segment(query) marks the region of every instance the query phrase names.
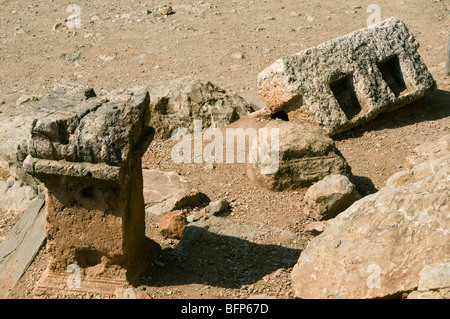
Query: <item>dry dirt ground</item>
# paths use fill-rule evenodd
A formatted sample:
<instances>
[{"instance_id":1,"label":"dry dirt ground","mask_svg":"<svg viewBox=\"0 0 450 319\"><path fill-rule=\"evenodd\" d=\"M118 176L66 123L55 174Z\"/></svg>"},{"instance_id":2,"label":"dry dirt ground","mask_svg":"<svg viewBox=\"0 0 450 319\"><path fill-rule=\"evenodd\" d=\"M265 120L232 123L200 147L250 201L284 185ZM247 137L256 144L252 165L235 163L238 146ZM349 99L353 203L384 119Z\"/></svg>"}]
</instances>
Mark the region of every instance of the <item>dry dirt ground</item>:
<instances>
[{"instance_id":1,"label":"dry dirt ground","mask_svg":"<svg viewBox=\"0 0 450 319\"><path fill-rule=\"evenodd\" d=\"M406 158L416 146L427 141L433 141L450 132L450 78L444 72L450 17L440 0L305 1L281 0L277 1L221 0L199 1L75 1L81 10L81 27L71 31L63 21L73 13L65 11L72 1L0 1L0 112L15 114L29 111L26 104L16 105L16 101L23 93L40 98L50 91L55 80L63 78L89 84L98 91L144 85L188 75L206 79L224 88L233 90L250 100L257 98L256 80L258 73L277 59L367 26L367 7L374 2L381 8L381 20L394 15L405 22L421 45L419 52L437 81L438 90L423 100L388 114L383 114L372 122L334 137L337 146L352 168L356 186L362 195L373 193L383 186L388 177L404 168ZM300 235L297 240L274 242L268 235L253 242L227 237L216 236L184 253L175 252L177 241L162 239L157 228L159 217L147 219L147 235L161 244L163 251L156 264L148 269L137 289L140 296L151 298L247 298L251 296L285 298L294 298L290 283L290 268L312 237L302 230L312 220L303 213L302 199L307 189L275 193L258 188L249 181L243 164L220 164L212 168L202 164L174 164L170 157L171 143L154 140L144 158L144 167L175 171L190 178L202 193L202 207L210 200L225 198L232 203L232 208L223 218L267 229L285 229ZM12 294L10 298L33 298L32 289L49 260L43 248ZM157 13L160 5L172 5L173 13L167 16ZM70 298L105 298L109 296L79 294ZM190 214L200 208L189 208L186 213Z\"/></svg>"}]
</instances>

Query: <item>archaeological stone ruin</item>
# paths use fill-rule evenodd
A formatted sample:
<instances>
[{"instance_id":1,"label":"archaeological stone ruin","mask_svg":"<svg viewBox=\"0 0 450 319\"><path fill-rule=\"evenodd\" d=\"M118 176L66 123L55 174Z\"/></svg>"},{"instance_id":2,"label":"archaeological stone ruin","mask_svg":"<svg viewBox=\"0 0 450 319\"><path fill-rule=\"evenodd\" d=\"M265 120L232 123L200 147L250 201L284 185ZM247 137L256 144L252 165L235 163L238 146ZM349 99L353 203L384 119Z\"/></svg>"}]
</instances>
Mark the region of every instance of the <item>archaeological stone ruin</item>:
<instances>
[{"instance_id":1,"label":"archaeological stone ruin","mask_svg":"<svg viewBox=\"0 0 450 319\"><path fill-rule=\"evenodd\" d=\"M29 128L29 138L17 144L17 160L21 170L44 187L45 200L41 194L38 214L45 208L45 247L51 261L34 289L36 294L66 291L117 294L117 288L138 287L142 275L161 253L161 245L146 236L146 218L161 218L157 226L162 238L180 240L173 253L189 252L189 246L202 246L209 236L217 247L224 236L249 240L244 244L252 248L257 245L250 240L272 236L279 247L281 242L300 242L299 235L287 229L272 229L239 223L223 217L233 210L234 204L222 198L212 200L200 209L204 196L191 180L174 172L168 172L142 166L142 158L155 138L167 141L175 129L185 126L192 130L193 119L202 119L205 128L214 127L224 128L246 116L255 127L277 131L277 172L263 173L264 163L247 161L244 176L263 193L306 190L297 213L307 215L309 223L302 231L315 237L292 265L292 286L297 298L380 298L399 295L398 290L411 296L438 293L449 297L448 228L449 190L450 134L437 142L414 149L415 155L408 158L408 169L391 177L384 188L369 196L362 197L354 184L352 169L334 142L333 136L374 119L381 113L392 111L424 97L436 90L436 83L418 53L419 44L403 22L396 18L391 18L377 24L279 59L260 73L257 80L259 93L266 107L252 114L249 103L233 92L224 90L207 81L185 77L156 84L97 94L90 86L69 82L58 82L53 90L39 102ZM382 288L373 289L366 284L366 272L378 263L383 268ZM77 285L68 285L73 267L79 269L83 278ZM186 207L196 207L197 211L186 217ZM221 246L219 254L233 248ZM207 169L214 171L213 163Z\"/></svg>"},{"instance_id":2,"label":"archaeological stone ruin","mask_svg":"<svg viewBox=\"0 0 450 319\"><path fill-rule=\"evenodd\" d=\"M315 126L322 126L331 136L371 120L381 113L391 111L424 97L436 88L435 81L417 52L419 44L403 22L396 18L390 18L378 24L329 41L295 54L281 58L258 75L258 87L260 95L272 113L285 112L290 121Z\"/></svg>"},{"instance_id":3,"label":"archaeological stone ruin","mask_svg":"<svg viewBox=\"0 0 450 319\"><path fill-rule=\"evenodd\" d=\"M149 110L150 97L145 88L135 88L123 92L111 100L96 98L94 92L87 96L82 94L74 97L62 90L55 90L42 103L42 107L51 111L47 115L33 121L30 139L27 146L27 155L23 162L24 170L45 184L47 192L47 248L52 260L38 287L54 289L64 285L68 267L73 264L80 266L84 277L82 290L114 291L113 286L120 285L137 284L140 276L150 261L157 256L160 246L145 236L144 205L141 158L154 137L154 129L148 126L150 117Z\"/></svg>"}]
</instances>

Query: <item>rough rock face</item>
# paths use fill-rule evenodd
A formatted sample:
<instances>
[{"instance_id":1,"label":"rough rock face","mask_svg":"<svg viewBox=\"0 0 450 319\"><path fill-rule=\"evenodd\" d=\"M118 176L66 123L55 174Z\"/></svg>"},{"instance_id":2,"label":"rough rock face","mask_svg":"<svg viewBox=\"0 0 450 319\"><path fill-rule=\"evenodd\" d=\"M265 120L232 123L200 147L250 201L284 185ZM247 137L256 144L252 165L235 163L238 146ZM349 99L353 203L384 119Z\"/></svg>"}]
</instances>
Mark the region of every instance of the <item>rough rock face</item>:
<instances>
[{"instance_id":1,"label":"rough rock face","mask_svg":"<svg viewBox=\"0 0 450 319\"><path fill-rule=\"evenodd\" d=\"M403 22L394 17L375 25L326 42L298 53L280 59L260 73L258 77L258 87L262 99L273 112L285 111L290 121L323 127L331 136L373 119L380 113L393 110L425 96L436 88L436 83L416 50L420 46Z\"/></svg>"},{"instance_id":2,"label":"rough rock face","mask_svg":"<svg viewBox=\"0 0 450 319\"><path fill-rule=\"evenodd\" d=\"M143 191L144 195L145 208L146 213L150 213L159 215L188 206L194 206L200 202L200 194L198 190L189 179L174 172L165 172L153 169L144 169L143 172L144 187Z\"/></svg>"},{"instance_id":3,"label":"rough rock face","mask_svg":"<svg viewBox=\"0 0 450 319\"><path fill-rule=\"evenodd\" d=\"M251 179L262 186L272 190L280 191L288 189L307 187L331 174L338 174L351 177L351 169L348 164L335 145L333 141L322 128L318 127L306 126L291 122L279 120L273 120L268 122L265 127L268 131L277 127L279 134L279 146L278 151L279 157L278 170L273 174L264 174L261 169L262 165L261 160L254 163L249 163L249 174Z\"/></svg>"},{"instance_id":4,"label":"rough rock face","mask_svg":"<svg viewBox=\"0 0 450 319\"><path fill-rule=\"evenodd\" d=\"M334 218L338 214L346 209L357 200L359 200L361 197L355 187L346 176L340 175L329 175L322 180L311 186L305 195L304 200L307 205L308 214L317 220Z\"/></svg>"},{"instance_id":5,"label":"rough rock face","mask_svg":"<svg viewBox=\"0 0 450 319\"><path fill-rule=\"evenodd\" d=\"M234 93L218 87L209 81L197 79L190 77L183 77L178 79L163 82L148 87L151 97L151 108L152 116L150 124L156 129L156 137L165 138L170 138L173 131L178 128L185 128L193 130L193 119L202 120L203 128L214 127L220 128L229 124L250 113L251 109L247 102L241 97Z\"/></svg>"},{"instance_id":6,"label":"rough rock face","mask_svg":"<svg viewBox=\"0 0 450 319\"><path fill-rule=\"evenodd\" d=\"M431 296L450 298L450 165L450 157L448 153L441 158L421 163L410 170L400 172L392 176L381 190L358 201L336 217L322 234L311 241L300 257L292 272L292 276L297 297L304 298L361 298L404 297L409 294L411 298Z\"/></svg>"},{"instance_id":7,"label":"rough rock face","mask_svg":"<svg viewBox=\"0 0 450 319\"><path fill-rule=\"evenodd\" d=\"M32 202L37 196L36 189L26 184L22 181L10 176L6 181L0 180L0 208L7 210L20 211L24 211Z\"/></svg>"}]
</instances>

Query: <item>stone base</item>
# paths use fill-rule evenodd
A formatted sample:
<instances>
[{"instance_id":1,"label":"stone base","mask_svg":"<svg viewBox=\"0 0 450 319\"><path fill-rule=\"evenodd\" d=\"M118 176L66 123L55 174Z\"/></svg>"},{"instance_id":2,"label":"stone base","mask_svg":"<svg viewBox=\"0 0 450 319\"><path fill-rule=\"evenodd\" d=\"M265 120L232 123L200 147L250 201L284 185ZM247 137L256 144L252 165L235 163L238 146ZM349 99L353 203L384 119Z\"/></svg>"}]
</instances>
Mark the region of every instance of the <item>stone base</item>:
<instances>
[{"instance_id":1,"label":"stone base","mask_svg":"<svg viewBox=\"0 0 450 319\"><path fill-rule=\"evenodd\" d=\"M133 288L127 281L113 278L81 278L78 287L73 279L73 274L69 273L65 274L61 273L52 273L48 267L41 276L32 293L37 296L44 295L63 295L69 297L81 293L106 294L113 296L118 294L118 290L122 289Z\"/></svg>"},{"instance_id":2,"label":"stone base","mask_svg":"<svg viewBox=\"0 0 450 319\"><path fill-rule=\"evenodd\" d=\"M52 272L49 265L46 269L33 290L33 294L37 296L46 295L61 295L69 298L78 294L83 294L87 293L94 294L109 295L112 297L123 298L131 295L126 291L132 290L132 298L137 298L136 293L132 288L138 286L140 277L146 270L150 262L156 259L161 251L161 247L155 242L146 237L145 248L141 254L141 258L137 262L131 273L127 276L117 276L113 277L109 276L89 277L83 275L83 268L80 268L80 274L78 281L74 271L62 272Z\"/></svg>"},{"instance_id":3,"label":"stone base","mask_svg":"<svg viewBox=\"0 0 450 319\"><path fill-rule=\"evenodd\" d=\"M76 287L70 273L65 274L55 273L51 272L48 267L44 272L33 290L33 295L37 296L48 295L61 295L67 297L74 297L78 294L84 294L86 293L118 296L123 289L128 289L133 287L125 280L121 280L113 278L81 278L80 285Z\"/></svg>"}]
</instances>

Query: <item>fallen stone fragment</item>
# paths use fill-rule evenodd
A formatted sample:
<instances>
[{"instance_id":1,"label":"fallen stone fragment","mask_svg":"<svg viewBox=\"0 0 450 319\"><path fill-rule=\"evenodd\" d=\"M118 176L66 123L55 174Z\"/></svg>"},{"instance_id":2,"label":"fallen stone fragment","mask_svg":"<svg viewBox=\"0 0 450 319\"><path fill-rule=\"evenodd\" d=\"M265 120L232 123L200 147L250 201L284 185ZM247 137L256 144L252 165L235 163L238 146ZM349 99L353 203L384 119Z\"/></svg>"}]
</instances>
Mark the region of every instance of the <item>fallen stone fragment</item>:
<instances>
[{"instance_id":1,"label":"fallen stone fragment","mask_svg":"<svg viewBox=\"0 0 450 319\"><path fill-rule=\"evenodd\" d=\"M317 220L322 220L334 218L341 212L348 208L352 204L361 197L356 188L345 175L329 175L309 188L304 197L304 200L307 206L307 210L309 215Z\"/></svg>"},{"instance_id":2,"label":"fallen stone fragment","mask_svg":"<svg viewBox=\"0 0 450 319\"><path fill-rule=\"evenodd\" d=\"M221 88L208 81L189 77L183 77L178 79L166 81L152 85L148 87L151 97L151 106L152 116L150 124L156 129L156 137L161 138L170 138L173 131L180 128L186 128L193 132L193 120L202 120L202 128L216 127L219 128L224 127L229 124L250 113L251 109L247 102L241 97L235 93Z\"/></svg>"},{"instance_id":3,"label":"fallen stone fragment","mask_svg":"<svg viewBox=\"0 0 450 319\"><path fill-rule=\"evenodd\" d=\"M158 8L158 10L159 14L163 15L167 15L166 16L171 14L174 13L172 7L170 6L165 6Z\"/></svg>"},{"instance_id":4,"label":"fallen stone fragment","mask_svg":"<svg viewBox=\"0 0 450 319\"><path fill-rule=\"evenodd\" d=\"M297 123L279 120L271 120L263 127L269 131L267 133L269 136L272 129L278 129L279 135L279 147L271 150L272 153L278 151L278 157L270 159L279 166L275 173L264 173L263 168L267 165L258 160L254 163L249 162L248 169L250 178L258 184L271 190L279 191L307 187L331 174L340 174L351 178L352 176L350 167L335 145L333 141L322 128L302 125ZM267 142L267 148L270 148L271 142ZM264 141L259 140L259 144L263 145Z\"/></svg>"},{"instance_id":5,"label":"fallen stone fragment","mask_svg":"<svg viewBox=\"0 0 450 319\"><path fill-rule=\"evenodd\" d=\"M387 180L386 186L376 193L362 198L332 220L325 231L311 241L301 255L292 272L293 284L297 298L347 298L352 299L371 298L420 297L434 295L437 290L441 296L449 296L450 282L450 243L449 239L450 221L450 157L448 153L441 158L424 162L409 170L398 172Z\"/></svg>"},{"instance_id":6,"label":"fallen stone fragment","mask_svg":"<svg viewBox=\"0 0 450 319\"><path fill-rule=\"evenodd\" d=\"M83 52L84 51L80 51L76 53L67 60L70 62L74 62L80 59Z\"/></svg>"},{"instance_id":7,"label":"fallen stone fragment","mask_svg":"<svg viewBox=\"0 0 450 319\"><path fill-rule=\"evenodd\" d=\"M153 169L143 169L144 188L143 191L144 194L145 210L147 214L161 215L171 211L180 209L187 206L194 206L198 204L200 200L200 194L198 190L189 179L174 172L166 172Z\"/></svg>"},{"instance_id":8,"label":"fallen stone fragment","mask_svg":"<svg viewBox=\"0 0 450 319\"><path fill-rule=\"evenodd\" d=\"M205 213L209 215L217 215L223 212L229 208L229 203L226 199L222 199L209 203L209 204L205 209Z\"/></svg>"},{"instance_id":9,"label":"fallen stone fragment","mask_svg":"<svg viewBox=\"0 0 450 319\"><path fill-rule=\"evenodd\" d=\"M161 220L159 226L159 230L161 234L164 238L181 239L184 230L187 224L186 214L180 210L176 210L165 214Z\"/></svg>"},{"instance_id":10,"label":"fallen stone fragment","mask_svg":"<svg viewBox=\"0 0 450 319\"><path fill-rule=\"evenodd\" d=\"M238 60L242 60L245 59L245 54L241 52L233 52L232 54L231 52L231 57Z\"/></svg>"},{"instance_id":11,"label":"fallen stone fragment","mask_svg":"<svg viewBox=\"0 0 450 319\"><path fill-rule=\"evenodd\" d=\"M406 105L431 93L436 87L436 83L417 51L419 44L403 22L393 17L367 28L356 31L278 60L258 75L258 87L261 97L273 113L285 112L290 121L323 127L331 136L371 120L381 113L390 111Z\"/></svg>"}]
</instances>

